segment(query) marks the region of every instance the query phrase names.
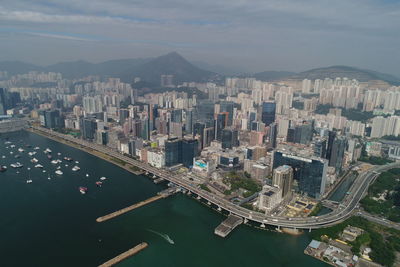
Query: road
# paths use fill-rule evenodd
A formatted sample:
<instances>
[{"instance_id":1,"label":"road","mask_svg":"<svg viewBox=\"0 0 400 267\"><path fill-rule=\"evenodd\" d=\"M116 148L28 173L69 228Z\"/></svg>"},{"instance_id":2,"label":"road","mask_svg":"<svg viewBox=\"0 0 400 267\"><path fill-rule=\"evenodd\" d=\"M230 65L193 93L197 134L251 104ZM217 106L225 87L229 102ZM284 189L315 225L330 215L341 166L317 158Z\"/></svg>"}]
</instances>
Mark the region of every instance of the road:
<instances>
[{"instance_id":1,"label":"road","mask_svg":"<svg viewBox=\"0 0 400 267\"><path fill-rule=\"evenodd\" d=\"M357 212L356 215L364 218L370 221L387 227L392 228L399 230L400 230L400 224L387 220L387 219L376 216L361 210Z\"/></svg>"},{"instance_id":2,"label":"road","mask_svg":"<svg viewBox=\"0 0 400 267\"><path fill-rule=\"evenodd\" d=\"M62 134L45 128L33 126L33 129L49 136L63 139L81 146L101 152L124 161L130 164L167 180L197 195L220 208L224 209L247 220L259 223L282 227L300 229L310 229L322 228L339 223L350 217L357 207L359 202L362 198L371 182L376 178L379 173L395 167L400 166L400 163L393 163L386 165L380 166L362 173L357 177L349 190L351 193L345 197L336 209L329 213L318 217L296 217L292 218L279 216L268 215L258 212L249 210L240 206L236 205L221 197L201 189L198 185L193 184L182 177L164 169L159 169L121 154L117 151L105 146L97 144L76 138L69 135Z\"/></svg>"}]
</instances>

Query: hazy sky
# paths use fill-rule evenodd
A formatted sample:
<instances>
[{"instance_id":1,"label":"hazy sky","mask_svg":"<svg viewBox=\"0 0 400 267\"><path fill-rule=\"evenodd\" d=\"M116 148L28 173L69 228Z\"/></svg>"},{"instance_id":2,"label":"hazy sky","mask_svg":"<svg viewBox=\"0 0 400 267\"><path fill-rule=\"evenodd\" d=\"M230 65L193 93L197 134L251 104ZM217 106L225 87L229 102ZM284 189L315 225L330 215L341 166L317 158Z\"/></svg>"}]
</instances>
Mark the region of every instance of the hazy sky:
<instances>
[{"instance_id":1,"label":"hazy sky","mask_svg":"<svg viewBox=\"0 0 400 267\"><path fill-rule=\"evenodd\" d=\"M367 68L400 76L400 1L394 0L221 0L94 0L0 0L0 60L20 60L43 65L57 62L81 59L96 62L120 58L151 57L158 56L175 50L190 60L204 61L213 64L220 64L250 71L279 70L302 71L310 68L340 64Z\"/></svg>"}]
</instances>

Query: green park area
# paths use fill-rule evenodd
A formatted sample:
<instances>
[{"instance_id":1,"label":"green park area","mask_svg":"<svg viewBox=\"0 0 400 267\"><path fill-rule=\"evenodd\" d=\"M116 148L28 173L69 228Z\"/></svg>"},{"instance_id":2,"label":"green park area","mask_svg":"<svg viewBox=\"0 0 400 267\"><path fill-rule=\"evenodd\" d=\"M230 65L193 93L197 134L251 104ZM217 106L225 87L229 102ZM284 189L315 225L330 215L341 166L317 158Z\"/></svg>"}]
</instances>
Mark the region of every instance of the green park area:
<instances>
[{"instance_id":1,"label":"green park area","mask_svg":"<svg viewBox=\"0 0 400 267\"><path fill-rule=\"evenodd\" d=\"M381 174L379 176L373 184L369 187L367 196L361 200L361 204L365 211L372 213L396 222L400 222L400 168L395 168L397 169L392 169Z\"/></svg>"},{"instance_id":2,"label":"green park area","mask_svg":"<svg viewBox=\"0 0 400 267\"><path fill-rule=\"evenodd\" d=\"M261 184L257 181L251 178L249 174L241 172L237 172L233 171L227 173L224 178L223 181L225 184L230 186L230 190L223 192L227 195L229 195L233 192L237 190L242 189L246 190L244 194L243 193L243 197L248 197L261 190Z\"/></svg>"}]
</instances>

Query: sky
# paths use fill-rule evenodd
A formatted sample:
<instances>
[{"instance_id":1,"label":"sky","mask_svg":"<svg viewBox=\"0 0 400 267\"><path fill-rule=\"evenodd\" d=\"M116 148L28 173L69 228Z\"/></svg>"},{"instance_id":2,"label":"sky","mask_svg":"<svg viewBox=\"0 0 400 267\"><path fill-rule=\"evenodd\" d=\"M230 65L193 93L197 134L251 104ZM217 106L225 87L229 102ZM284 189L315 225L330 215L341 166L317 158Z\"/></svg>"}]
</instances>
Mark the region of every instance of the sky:
<instances>
[{"instance_id":1,"label":"sky","mask_svg":"<svg viewBox=\"0 0 400 267\"><path fill-rule=\"evenodd\" d=\"M247 72L254 72L270 70L303 71L312 68L336 65L347 65L370 69L400 76L400 0L200 0L66 0L0 0L0 61L9 60L18 60L41 65L53 64L62 61L85 60L93 62L124 58L155 57L174 51L178 52L189 60L221 65Z\"/></svg>"}]
</instances>

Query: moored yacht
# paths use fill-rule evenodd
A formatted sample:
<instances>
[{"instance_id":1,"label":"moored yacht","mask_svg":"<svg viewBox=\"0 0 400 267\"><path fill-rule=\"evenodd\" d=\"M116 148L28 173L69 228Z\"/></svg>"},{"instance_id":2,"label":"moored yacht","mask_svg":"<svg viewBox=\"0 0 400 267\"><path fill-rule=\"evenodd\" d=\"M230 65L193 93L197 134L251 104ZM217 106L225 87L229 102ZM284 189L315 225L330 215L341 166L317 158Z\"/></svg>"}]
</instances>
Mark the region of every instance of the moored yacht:
<instances>
[{"instance_id":1,"label":"moored yacht","mask_svg":"<svg viewBox=\"0 0 400 267\"><path fill-rule=\"evenodd\" d=\"M64 173L60 170L56 170L55 172L57 175L61 175Z\"/></svg>"},{"instance_id":2,"label":"moored yacht","mask_svg":"<svg viewBox=\"0 0 400 267\"><path fill-rule=\"evenodd\" d=\"M85 193L89 190L85 187L81 187L83 186L79 187L79 190L81 194L87 194Z\"/></svg>"},{"instance_id":3,"label":"moored yacht","mask_svg":"<svg viewBox=\"0 0 400 267\"><path fill-rule=\"evenodd\" d=\"M74 166L72 169L72 171L79 171L80 169L80 167L78 166Z\"/></svg>"},{"instance_id":4,"label":"moored yacht","mask_svg":"<svg viewBox=\"0 0 400 267\"><path fill-rule=\"evenodd\" d=\"M37 168L43 168L43 165L39 164L38 164L33 167Z\"/></svg>"}]
</instances>

